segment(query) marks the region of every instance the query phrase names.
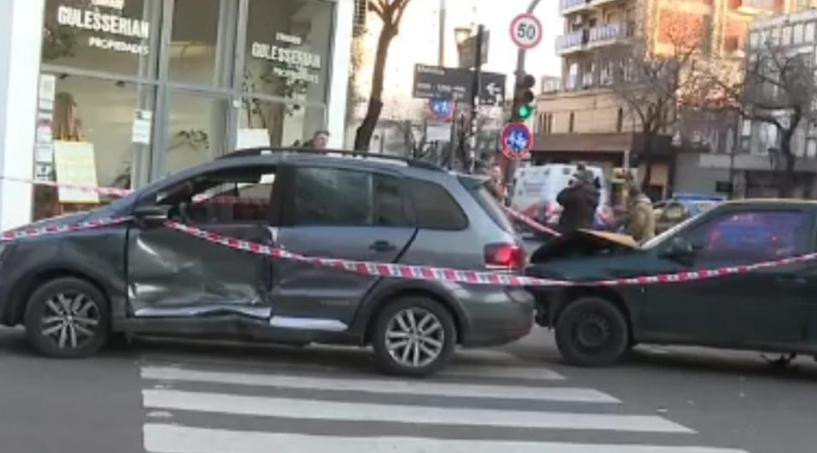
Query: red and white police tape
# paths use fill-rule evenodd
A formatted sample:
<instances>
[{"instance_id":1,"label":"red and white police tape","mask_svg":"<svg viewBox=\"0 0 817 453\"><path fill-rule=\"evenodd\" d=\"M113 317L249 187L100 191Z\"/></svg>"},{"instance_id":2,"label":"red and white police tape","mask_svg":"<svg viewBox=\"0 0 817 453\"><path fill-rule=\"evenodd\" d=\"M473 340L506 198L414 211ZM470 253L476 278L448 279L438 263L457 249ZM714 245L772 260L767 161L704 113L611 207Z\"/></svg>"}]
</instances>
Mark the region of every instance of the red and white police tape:
<instances>
[{"instance_id":1,"label":"red and white police tape","mask_svg":"<svg viewBox=\"0 0 817 453\"><path fill-rule=\"evenodd\" d=\"M817 260L817 253L779 259L747 265L724 267L714 269L615 279L590 281L573 281L546 279L493 272L485 272L432 267L303 256L282 249L218 234L169 220L165 227L214 243L237 250L289 260L297 261L372 276L408 279L431 280L482 285L495 285L515 287L616 286L637 286L689 282L749 273L755 271Z\"/></svg>"},{"instance_id":2,"label":"red and white police tape","mask_svg":"<svg viewBox=\"0 0 817 453\"><path fill-rule=\"evenodd\" d=\"M34 227L22 228L9 231L0 234L0 242L8 242L23 239L70 232L101 228L107 226L123 224L131 220L131 217L117 217L113 218L94 220L67 225L61 225L41 227Z\"/></svg>"},{"instance_id":3,"label":"red and white police tape","mask_svg":"<svg viewBox=\"0 0 817 453\"><path fill-rule=\"evenodd\" d=\"M576 281L545 279L497 272L486 272L433 267L303 256L283 249L230 237L173 221L166 221L166 227L206 241L241 251L341 270L365 275L394 278L443 281L455 283L517 287L618 286L641 286L645 285L679 283L719 278L817 260L817 253L784 258L746 265L723 267L714 269L591 281ZM68 225L20 228L0 234L0 243L49 235L94 229L123 224L130 221L131 217L117 217L89 221ZM4 177L9 180L89 191L118 196L126 195L131 192L125 189L103 188L24 180ZM540 231L557 236L561 234L516 211L504 207L506 212Z\"/></svg>"},{"instance_id":4,"label":"red and white police tape","mask_svg":"<svg viewBox=\"0 0 817 453\"><path fill-rule=\"evenodd\" d=\"M510 216L524 223L534 229L540 232L548 234L555 237L560 237L563 235L561 233L555 230L540 223L526 215L507 207L500 205L505 212Z\"/></svg>"}]
</instances>

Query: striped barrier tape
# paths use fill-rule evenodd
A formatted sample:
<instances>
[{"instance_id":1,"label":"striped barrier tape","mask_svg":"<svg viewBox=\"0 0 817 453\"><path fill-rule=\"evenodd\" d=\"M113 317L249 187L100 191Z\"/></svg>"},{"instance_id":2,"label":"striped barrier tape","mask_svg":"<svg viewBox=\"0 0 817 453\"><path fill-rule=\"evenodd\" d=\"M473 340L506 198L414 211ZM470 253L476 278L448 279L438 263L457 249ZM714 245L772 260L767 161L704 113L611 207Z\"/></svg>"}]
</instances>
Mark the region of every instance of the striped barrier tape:
<instances>
[{"instance_id":1,"label":"striped barrier tape","mask_svg":"<svg viewBox=\"0 0 817 453\"><path fill-rule=\"evenodd\" d=\"M21 239L33 238L42 236L87 230L122 224L131 220L131 217L117 217L111 218L87 221L75 224L40 227L26 227L5 232L0 235L0 242L9 242Z\"/></svg>"},{"instance_id":2,"label":"striped barrier tape","mask_svg":"<svg viewBox=\"0 0 817 453\"><path fill-rule=\"evenodd\" d=\"M223 235L169 220L165 225L169 228L209 242L219 244L236 250L283 259L296 261L371 276L408 279L430 280L481 285L496 285L516 287L542 287L599 286L611 287L679 283L712 279L817 260L817 253L815 253L746 265L646 276L590 281L574 281L546 279L493 272L485 272L432 267L303 256L283 249Z\"/></svg>"},{"instance_id":3,"label":"striped barrier tape","mask_svg":"<svg viewBox=\"0 0 817 453\"><path fill-rule=\"evenodd\" d=\"M512 209L504 206L500 205L505 212L510 216L524 223L537 231L556 237L560 237L563 235L561 233L551 228L540 223L528 216Z\"/></svg>"}]
</instances>

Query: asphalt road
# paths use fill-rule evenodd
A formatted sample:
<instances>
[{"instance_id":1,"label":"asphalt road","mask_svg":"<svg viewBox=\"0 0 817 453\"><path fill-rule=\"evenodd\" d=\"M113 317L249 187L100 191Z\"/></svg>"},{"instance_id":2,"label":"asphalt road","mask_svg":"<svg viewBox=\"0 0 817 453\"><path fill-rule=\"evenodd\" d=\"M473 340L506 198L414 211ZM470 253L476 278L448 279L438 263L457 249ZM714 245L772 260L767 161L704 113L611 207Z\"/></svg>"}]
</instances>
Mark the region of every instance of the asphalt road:
<instances>
[{"instance_id":1,"label":"asphalt road","mask_svg":"<svg viewBox=\"0 0 817 453\"><path fill-rule=\"evenodd\" d=\"M774 371L754 354L687 348L640 347L618 366L604 369L580 369L563 365L549 332L539 329L518 343L499 349L462 351L444 374L420 382L386 378L376 373L367 350L315 347L301 349L141 339L134 344L114 347L95 357L76 361L45 359L32 354L20 329L0 329L0 450L4 453L101 453L186 452L205 453L308 452L357 453L367 451L409 452L528 453L722 453L744 451L758 453L817 452L817 367L811 359L800 359L792 370Z\"/></svg>"}]
</instances>

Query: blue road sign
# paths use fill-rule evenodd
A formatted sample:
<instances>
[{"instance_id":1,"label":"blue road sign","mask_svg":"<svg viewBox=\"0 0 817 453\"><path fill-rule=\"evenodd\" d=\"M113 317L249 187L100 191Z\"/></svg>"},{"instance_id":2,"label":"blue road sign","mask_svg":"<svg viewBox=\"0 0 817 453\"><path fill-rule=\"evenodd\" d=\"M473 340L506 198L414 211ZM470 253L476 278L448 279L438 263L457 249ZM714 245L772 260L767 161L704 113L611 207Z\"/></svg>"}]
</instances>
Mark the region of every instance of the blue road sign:
<instances>
[{"instance_id":1,"label":"blue road sign","mask_svg":"<svg viewBox=\"0 0 817 453\"><path fill-rule=\"evenodd\" d=\"M508 158L512 160L517 160L526 157L530 151L533 145L533 137L530 129L526 124L516 122L507 125L503 130L501 136L501 146L503 154Z\"/></svg>"},{"instance_id":2,"label":"blue road sign","mask_svg":"<svg viewBox=\"0 0 817 453\"><path fill-rule=\"evenodd\" d=\"M449 119L453 116L454 104L452 100L448 99L436 98L432 98L429 102L430 109L432 114L435 119L440 120L444 120Z\"/></svg>"}]
</instances>

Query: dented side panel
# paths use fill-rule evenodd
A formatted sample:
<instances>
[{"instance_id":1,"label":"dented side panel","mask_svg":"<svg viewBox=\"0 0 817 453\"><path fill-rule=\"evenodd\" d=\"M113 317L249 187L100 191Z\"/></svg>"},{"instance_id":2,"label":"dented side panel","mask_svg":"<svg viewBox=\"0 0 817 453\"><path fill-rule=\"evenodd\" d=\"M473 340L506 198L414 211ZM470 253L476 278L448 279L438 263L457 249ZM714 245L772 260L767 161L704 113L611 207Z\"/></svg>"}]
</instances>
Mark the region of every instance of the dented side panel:
<instances>
[{"instance_id":1,"label":"dented side panel","mask_svg":"<svg viewBox=\"0 0 817 453\"><path fill-rule=\"evenodd\" d=\"M269 298L271 287L271 259L231 249L164 228L158 228L143 230L133 227L128 237L127 282L131 313L138 317L191 317L230 313L256 317L271 305ZM270 234L266 227L259 225L233 225L229 226L207 226L208 230L256 242L270 243Z\"/></svg>"}]
</instances>

